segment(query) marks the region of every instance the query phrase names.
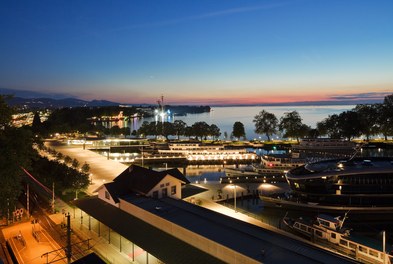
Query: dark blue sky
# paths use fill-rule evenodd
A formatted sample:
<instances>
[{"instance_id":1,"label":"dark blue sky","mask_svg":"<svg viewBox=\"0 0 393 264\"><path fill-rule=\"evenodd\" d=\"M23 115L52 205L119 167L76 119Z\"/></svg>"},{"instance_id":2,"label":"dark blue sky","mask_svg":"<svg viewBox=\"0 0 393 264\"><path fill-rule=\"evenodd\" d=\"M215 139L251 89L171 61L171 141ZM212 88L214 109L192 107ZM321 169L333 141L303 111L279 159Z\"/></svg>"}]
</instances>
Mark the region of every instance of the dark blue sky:
<instances>
[{"instance_id":1,"label":"dark blue sky","mask_svg":"<svg viewBox=\"0 0 393 264\"><path fill-rule=\"evenodd\" d=\"M318 100L335 100L342 97L380 97L393 92L393 1L332 0L246 1L215 0L109 1L18 1L3 1L0 5L0 87L68 94L84 99L104 99L128 103L154 103L163 93L168 103L199 104L279 102Z\"/></svg>"}]
</instances>

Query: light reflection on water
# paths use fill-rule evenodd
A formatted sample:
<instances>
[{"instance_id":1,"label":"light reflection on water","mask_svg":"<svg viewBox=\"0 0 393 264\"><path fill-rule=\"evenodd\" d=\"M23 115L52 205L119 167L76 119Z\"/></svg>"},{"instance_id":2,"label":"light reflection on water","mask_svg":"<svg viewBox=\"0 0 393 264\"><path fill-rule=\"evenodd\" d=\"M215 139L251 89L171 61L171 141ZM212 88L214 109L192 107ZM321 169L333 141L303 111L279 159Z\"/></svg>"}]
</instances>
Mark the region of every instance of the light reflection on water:
<instances>
[{"instance_id":1,"label":"light reflection on water","mask_svg":"<svg viewBox=\"0 0 393 264\"><path fill-rule=\"evenodd\" d=\"M355 105L343 105L339 106L291 106L293 107L285 106L255 106L233 107L211 107L212 111L210 113L196 114L191 114L184 116L175 117L175 121L177 119L184 120L189 126L199 121L204 121L209 124L216 124L220 129L223 137L225 131L229 136L233 130L233 124L238 121L243 123L246 131L246 136L249 140L261 137L264 138L264 136L259 135L254 132L255 126L253 122L254 116L258 114L260 111L264 110L275 114L278 119L286 112L297 111L303 119L303 123L315 127L317 122L321 121L330 115L334 114L338 114L344 111L349 110L355 107Z\"/></svg>"},{"instance_id":2,"label":"light reflection on water","mask_svg":"<svg viewBox=\"0 0 393 264\"><path fill-rule=\"evenodd\" d=\"M286 112L297 111L303 120L302 122L314 128L316 127L316 123L321 121L331 115L340 113L355 107L355 105L337 105L335 106L236 106L212 107L210 113L193 114L189 114L185 116L176 116L176 113L171 117L173 121L176 120L183 120L189 127L196 122L204 121L210 125L215 124L220 128L221 134L221 138L223 138L225 131L229 137L233 130L233 124L238 121L244 124L247 140L258 139L265 139L264 135L259 135L254 132L255 128L255 124L253 122L254 116L263 110L275 114L278 119L286 113ZM145 121L155 121L155 117L152 118L132 119L123 123L113 122L104 124L104 126L108 128L114 125L129 127L131 128L131 132L134 130L138 130L141 124Z\"/></svg>"}]
</instances>

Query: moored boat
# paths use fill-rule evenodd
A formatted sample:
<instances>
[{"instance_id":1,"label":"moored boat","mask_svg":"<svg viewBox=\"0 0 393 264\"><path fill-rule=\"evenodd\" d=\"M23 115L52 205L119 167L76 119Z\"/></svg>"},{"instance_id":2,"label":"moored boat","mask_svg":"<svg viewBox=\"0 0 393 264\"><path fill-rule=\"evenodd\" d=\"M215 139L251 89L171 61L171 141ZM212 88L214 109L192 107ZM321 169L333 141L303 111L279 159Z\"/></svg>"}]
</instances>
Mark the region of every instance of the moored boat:
<instances>
[{"instance_id":1,"label":"moored boat","mask_svg":"<svg viewBox=\"0 0 393 264\"><path fill-rule=\"evenodd\" d=\"M353 259L362 263L391 263L393 256L388 254L385 252L357 242L351 239L350 234L350 230L343 226L346 216L342 217L333 217L329 215L321 214L316 217L315 221L309 222L301 218L296 219L296 220L286 216L282 219L281 226L282 229L301 236L312 241L312 242L330 249L332 249Z\"/></svg>"},{"instance_id":2,"label":"moored boat","mask_svg":"<svg viewBox=\"0 0 393 264\"><path fill-rule=\"evenodd\" d=\"M360 157L343 160L339 159L329 160L306 164L293 169L286 173L286 178L294 196L301 202L312 202L325 205L338 206L361 207L378 207L382 206L389 207L393 206L393 157Z\"/></svg>"}]
</instances>

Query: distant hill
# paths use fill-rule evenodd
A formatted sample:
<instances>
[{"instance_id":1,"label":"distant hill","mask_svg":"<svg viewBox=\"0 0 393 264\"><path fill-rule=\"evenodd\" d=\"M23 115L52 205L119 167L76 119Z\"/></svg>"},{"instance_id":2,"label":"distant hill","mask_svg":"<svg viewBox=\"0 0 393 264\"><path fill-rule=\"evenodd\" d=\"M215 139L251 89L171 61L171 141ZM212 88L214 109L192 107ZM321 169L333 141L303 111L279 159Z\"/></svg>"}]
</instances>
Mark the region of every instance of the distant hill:
<instances>
[{"instance_id":1,"label":"distant hill","mask_svg":"<svg viewBox=\"0 0 393 264\"><path fill-rule=\"evenodd\" d=\"M44 98L57 99L72 98L73 96L68 94L52 93L48 93L38 92L26 90L18 90L14 89L2 88L0 86L0 94L3 95L13 95L14 97L29 98Z\"/></svg>"},{"instance_id":2,"label":"distant hill","mask_svg":"<svg viewBox=\"0 0 393 264\"><path fill-rule=\"evenodd\" d=\"M108 106L118 106L119 103L102 100L87 101L74 98L55 99L49 98L28 98L14 97L6 101L10 106L14 106L19 108L30 109L58 108L69 107L87 107Z\"/></svg>"},{"instance_id":3,"label":"distant hill","mask_svg":"<svg viewBox=\"0 0 393 264\"><path fill-rule=\"evenodd\" d=\"M86 107L109 106L118 106L120 103L103 100L98 100L88 101L74 98L70 95L64 94L46 93L24 90L19 90L3 88L0 88L0 95L11 95L14 97L6 101L10 106L14 106L19 108L30 109L54 108L73 107Z\"/></svg>"}]
</instances>

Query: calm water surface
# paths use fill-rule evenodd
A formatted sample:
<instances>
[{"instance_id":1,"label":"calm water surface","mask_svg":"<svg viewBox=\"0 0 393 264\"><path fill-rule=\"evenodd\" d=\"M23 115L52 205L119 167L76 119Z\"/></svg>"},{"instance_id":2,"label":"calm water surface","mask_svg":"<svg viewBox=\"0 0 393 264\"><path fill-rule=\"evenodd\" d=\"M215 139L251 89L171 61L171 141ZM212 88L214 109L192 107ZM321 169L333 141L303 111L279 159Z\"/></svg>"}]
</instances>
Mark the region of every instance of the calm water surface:
<instances>
[{"instance_id":1,"label":"calm water surface","mask_svg":"<svg viewBox=\"0 0 393 264\"><path fill-rule=\"evenodd\" d=\"M264 135L259 135L254 132L255 126L253 122L254 116L258 114L260 111L264 110L275 114L278 119L287 112L296 111L299 113L304 123L314 128L316 127L316 123L321 121L329 116L329 115L336 114L349 110L355 107L355 105L342 105L338 106L268 106L270 107L256 106L230 107L212 107L212 111L210 113L196 114L190 114L186 116L175 116L174 120L182 120L188 124L186 125L191 125L199 121L204 121L209 124L215 124L220 128L222 136L223 137L226 131L229 137L233 129L233 124L237 121L242 122L245 127L247 139L259 139L257 138L265 139Z\"/></svg>"},{"instance_id":2,"label":"calm water surface","mask_svg":"<svg viewBox=\"0 0 393 264\"><path fill-rule=\"evenodd\" d=\"M238 121L244 124L246 132L246 137L248 140L257 139L266 139L265 135L259 135L254 132L255 126L253 122L254 117L262 110L275 114L278 119L284 115L287 112L297 111L300 115L303 123L315 128L317 123L334 114L339 114L355 107L355 105L342 105L338 106L271 106L267 107L259 106L242 106L212 107L210 113L194 114L189 114L185 116L177 116L175 115L168 118L169 123L178 120L183 120L189 127L196 122L204 121L210 125L215 123L220 129L222 140L226 131L229 138L233 130L234 123ZM116 125L120 127L130 127L131 131L138 130L141 125L144 121L156 121L155 118L144 118L140 119L136 118L127 122L121 121L104 124L104 126L109 127Z\"/></svg>"}]
</instances>

